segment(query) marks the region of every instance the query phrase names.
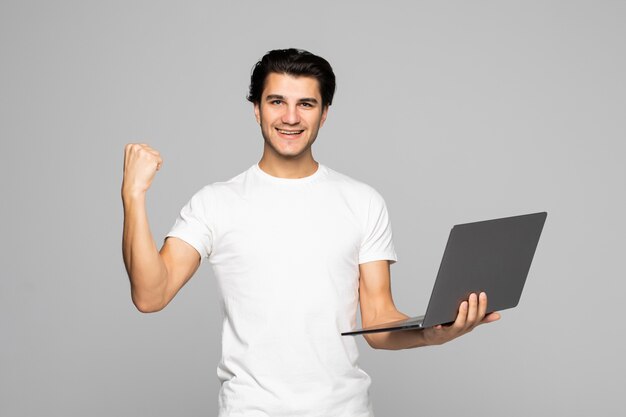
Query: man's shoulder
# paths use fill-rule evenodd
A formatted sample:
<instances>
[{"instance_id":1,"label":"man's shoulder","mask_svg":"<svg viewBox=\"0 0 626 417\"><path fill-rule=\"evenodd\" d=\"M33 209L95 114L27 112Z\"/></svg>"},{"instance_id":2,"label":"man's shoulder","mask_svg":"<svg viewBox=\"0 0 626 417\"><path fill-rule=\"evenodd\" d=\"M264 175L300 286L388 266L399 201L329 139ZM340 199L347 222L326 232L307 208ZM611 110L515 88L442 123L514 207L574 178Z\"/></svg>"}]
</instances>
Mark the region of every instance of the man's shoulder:
<instances>
[{"instance_id":1,"label":"man's shoulder","mask_svg":"<svg viewBox=\"0 0 626 417\"><path fill-rule=\"evenodd\" d=\"M204 200L212 199L213 196L218 195L222 197L225 195L236 193L244 186L245 180L250 170L250 168L226 180L220 180L207 183L196 192L194 196Z\"/></svg>"},{"instance_id":2,"label":"man's shoulder","mask_svg":"<svg viewBox=\"0 0 626 417\"><path fill-rule=\"evenodd\" d=\"M366 196L380 196L380 194L374 187L363 181L355 178L351 176L337 171L328 167L326 167L328 174L327 178L331 183L344 191L359 194Z\"/></svg>"}]
</instances>

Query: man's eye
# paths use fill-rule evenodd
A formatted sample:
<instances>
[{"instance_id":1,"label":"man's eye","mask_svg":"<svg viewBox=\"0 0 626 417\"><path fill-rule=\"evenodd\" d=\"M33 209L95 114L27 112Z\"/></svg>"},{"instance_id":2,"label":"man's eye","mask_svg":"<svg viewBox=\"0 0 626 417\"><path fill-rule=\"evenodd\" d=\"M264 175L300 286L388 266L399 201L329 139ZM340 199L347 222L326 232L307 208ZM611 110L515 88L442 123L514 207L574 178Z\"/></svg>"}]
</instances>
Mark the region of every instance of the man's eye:
<instances>
[{"instance_id":1,"label":"man's eye","mask_svg":"<svg viewBox=\"0 0 626 417\"><path fill-rule=\"evenodd\" d=\"M312 107L312 105L310 103L304 102L300 104L302 105L300 106L307 107Z\"/></svg>"},{"instance_id":2,"label":"man's eye","mask_svg":"<svg viewBox=\"0 0 626 417\"><path fill-rule=\"evenodd\" d=\"M280 100L273 100L269 103L276 105L281 104L282 101Z\"/></svg>"}]
</instances>

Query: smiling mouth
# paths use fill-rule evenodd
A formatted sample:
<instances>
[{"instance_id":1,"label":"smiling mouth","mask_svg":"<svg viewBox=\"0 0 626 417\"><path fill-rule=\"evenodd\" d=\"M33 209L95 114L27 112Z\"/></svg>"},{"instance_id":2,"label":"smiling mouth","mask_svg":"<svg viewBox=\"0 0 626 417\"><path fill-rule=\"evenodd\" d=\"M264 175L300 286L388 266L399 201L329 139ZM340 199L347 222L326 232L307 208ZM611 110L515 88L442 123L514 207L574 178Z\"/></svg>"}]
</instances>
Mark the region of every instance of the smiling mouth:
<instances>
[{"instance_id":1,"label":"smiling mouth","mask_svg":"<svg viewBox=\"0 0 626 417\"><path fill-rule=\"evenodd\" d=\"M301 134L304 130L285 130L276 128L277 131L282 134L287 135L297 135Z\"/></svg>"}]
</instances>

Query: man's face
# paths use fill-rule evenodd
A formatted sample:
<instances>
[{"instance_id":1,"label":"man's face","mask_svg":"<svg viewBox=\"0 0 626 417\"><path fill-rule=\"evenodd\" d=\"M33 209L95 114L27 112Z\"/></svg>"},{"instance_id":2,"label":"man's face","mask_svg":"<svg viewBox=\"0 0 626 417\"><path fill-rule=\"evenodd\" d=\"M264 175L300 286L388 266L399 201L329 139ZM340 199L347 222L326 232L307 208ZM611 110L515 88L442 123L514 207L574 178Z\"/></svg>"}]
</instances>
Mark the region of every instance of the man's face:
<instances>
[{"instance_id":1,"label":"man's face","mask_svg":"<svg viewBox=\"0 0 626 417\"><path fill-rule=\"evenodd\" d=\"M255 116L259 124L266 144L266 149L274 153L279 157L290 159L295 159L310 152L310 148L317 136L319 128L323 125L327 114L328 106L323 106L318 82L315 78L304 76L296 77L284 74L270 73L265 80L265 86L259 103L254 105Z\"/></svg>"}]
</instances>

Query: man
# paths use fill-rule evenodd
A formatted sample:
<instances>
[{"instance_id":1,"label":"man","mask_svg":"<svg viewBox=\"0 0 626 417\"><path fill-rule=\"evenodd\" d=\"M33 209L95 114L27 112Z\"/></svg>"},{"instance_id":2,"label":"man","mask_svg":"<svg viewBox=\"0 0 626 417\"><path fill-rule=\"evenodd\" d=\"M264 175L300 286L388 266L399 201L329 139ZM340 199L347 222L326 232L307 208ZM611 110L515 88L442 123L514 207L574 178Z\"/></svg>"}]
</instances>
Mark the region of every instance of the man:
<instances>
[{"instance_id":1,"label":"man","mask_svg":"<svg viewBox=\"0 0 626 417\"><path fill-rule=\"evenodd\" d=\"M131 284L132 301L142 313L163 310L206 257L212 265L221 291L221 306L224 313L222 355L217 372L222 383L219 396L220 416L287 416L362 417L374 415L368 395L370 377L356 365L358 354L354 337L342 337L339 333L355 328L357 305L361 307L362 325L369 326L408 317L396 309L391 296L389 265L397 260L392 240L391 227L383 198L373 188L314 161L311 147L327 117L335 89L335 78L330 64L322 58L298 49L269 51L253 69L248 99L254 104L254 113L265 142L261 160L239 176L201 188L184 207L159 252L155 246L146 217L145 195L162 163L159 153L145 144L126 145L122 194L125 211L123 253ZM365 335L367 342L375 349L400 349L442 344L472 330L478 324L498 320L497 312L486 316L487 296L473 294L461 306L453 326Z\"/></svg>"}]
</instances>

